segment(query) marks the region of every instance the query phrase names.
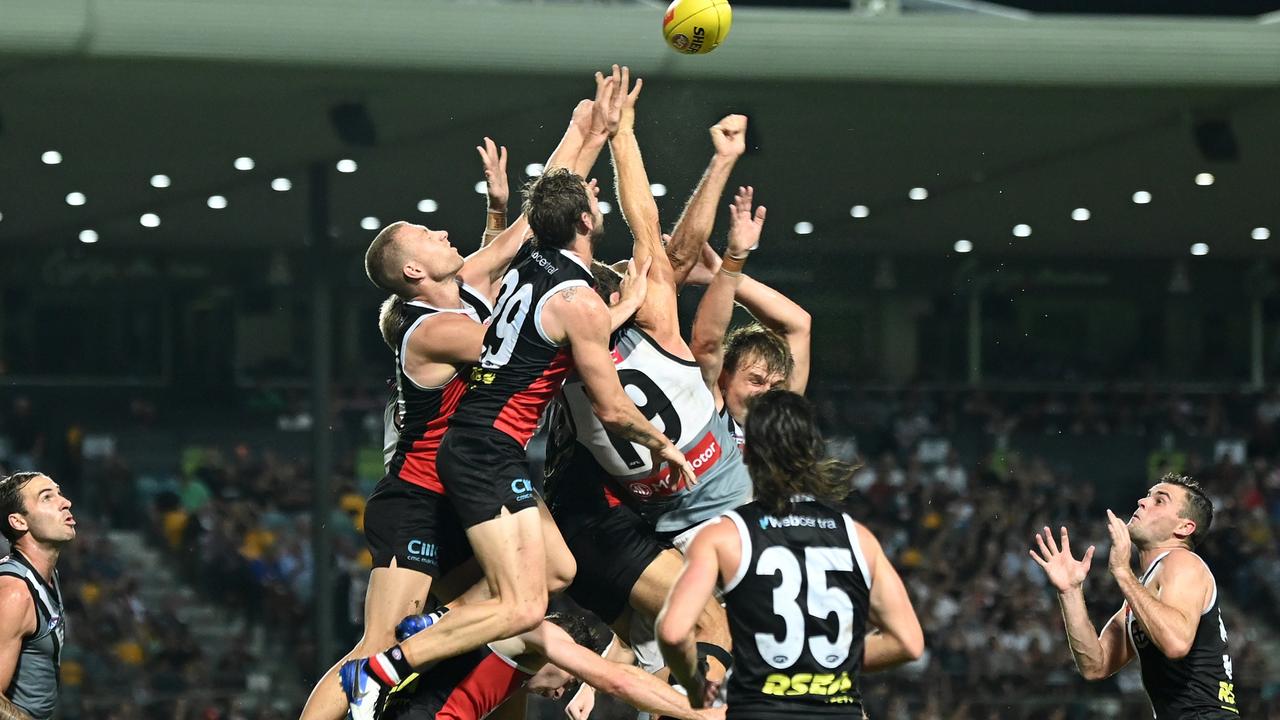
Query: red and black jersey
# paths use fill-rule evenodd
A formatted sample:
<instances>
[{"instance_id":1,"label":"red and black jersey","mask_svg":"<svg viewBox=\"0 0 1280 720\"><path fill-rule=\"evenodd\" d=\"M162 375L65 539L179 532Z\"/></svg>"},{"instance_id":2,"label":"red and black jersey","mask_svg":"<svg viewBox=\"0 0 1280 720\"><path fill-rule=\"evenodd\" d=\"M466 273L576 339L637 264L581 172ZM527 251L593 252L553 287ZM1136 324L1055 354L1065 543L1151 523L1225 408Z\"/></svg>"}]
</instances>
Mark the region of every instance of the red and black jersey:
<instances>
[{"instance_id":1,"label":"red and black jersey","mask_svg":"<svg viewBox=\"0 0 1280 720\"><path fill-rule=\"evenodd\" d=\"M492 322L486 334L480 364L471 371L468 388L451 423L455 427L493 428L506 434L525 447L536 430L540 416L573 365L569 346L555 343L546 334L542 325L542 315L546 302L560 292L575 287L590 293L593 278L588 266L568 250L548 250L526 245L517 255L502 282Z\"/></svg>"},{"instance_id":2,"label":"red and black jersey","mask_svg":"<svg viewBox=\"0 0 1280 720\"><path fill-rule=\"evenodd\" d=\"M483 296L464 285L460 285L463 307L450 309L433 307L420 301L409 301L404 306L409 319L397 336L396 365L396 411L394 419L398 428L398 439L387 466L389 476L444 494L436 468L436 458L439 445L466 386L463 373L456 374L442 386L428 388L420 386L405 372L405 356L411 335L427 318L440 313L463 314L482 324L489 317L490 309Z\"/></svg>"},{"instance_id":3,"label":"red and black jersey","mask_svg":"<svg viewBox=\"0 0 1280 720\"><path fill-rule=\"evenodd\" d=\"M443 661L423 673L409 684L392 694L381 717L385 720L482 720L506 700L533 674L504 656L494 652L485 645L478 649Z\"/></svg>"}]
</instances>

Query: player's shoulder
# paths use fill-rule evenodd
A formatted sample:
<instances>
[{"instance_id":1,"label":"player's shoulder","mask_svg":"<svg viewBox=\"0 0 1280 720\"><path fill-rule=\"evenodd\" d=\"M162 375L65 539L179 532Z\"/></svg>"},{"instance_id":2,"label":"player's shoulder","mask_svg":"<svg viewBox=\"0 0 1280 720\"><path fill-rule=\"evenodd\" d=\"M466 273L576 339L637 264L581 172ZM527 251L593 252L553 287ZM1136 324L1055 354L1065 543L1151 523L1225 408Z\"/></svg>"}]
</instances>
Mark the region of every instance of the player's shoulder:
<instances>
[{"instance_id":1,"label":"player's shoulder","mask_svg":"<svg viewBox=\"0 0 1280 720\"><path fill-rule=\"evenodd\" d=\"M1161 560L1161 575L1167 578L1175 575L1182 576L1212 578L1212 573L1201 557L1192 550L1183 548L1178 548L1169 551L1167 555Z\"/></svg>"},{"instance_id":2,"label":"player's shoulder","mask_svg":"<svg viewBox=\"0 0 1280 720\"><path fill-rule=\"evenodd\" d=\"M4 618L4 622L0 622L7 629L23 629L27 624L22 621L35 618L34 600L26 580L15 575L5 574L0 574L0 618Z\"/></svg>"},{"instance_id":3,"label":"player's shoulder","mask_svg":"<svg viewBox=\"0 0 1280 720\"><path fill-rule=\"evenodd\" d=\"M572 317L593 320L603 319L608 323L609 313L608 307L590 285L584 282L574 282L558 289L546 300L546 309L552 310L558 315L568 318Z\"/></svg>"}]
</instances>

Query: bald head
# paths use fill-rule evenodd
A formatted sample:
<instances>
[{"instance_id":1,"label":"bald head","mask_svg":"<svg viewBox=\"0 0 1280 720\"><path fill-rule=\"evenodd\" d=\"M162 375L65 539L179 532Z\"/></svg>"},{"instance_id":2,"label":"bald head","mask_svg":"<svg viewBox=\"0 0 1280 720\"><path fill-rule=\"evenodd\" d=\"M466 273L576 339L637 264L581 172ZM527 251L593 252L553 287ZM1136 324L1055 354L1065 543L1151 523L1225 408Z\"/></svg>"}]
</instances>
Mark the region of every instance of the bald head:
<instances>
[{"instance_id":1,"label":"bald head","mask_svg":"<svg viewBox=\"0 0 1280 720\"><path fill-rule=\"evenodd\" d=\"M404 221L398 221L387 226L379 232L371 243L365 255L365 271L370 280L380 288L396 295L403 295L407 290L402 270L404 255L399 246L400 231L407 225Z\"/></svg>"}]
</instances>

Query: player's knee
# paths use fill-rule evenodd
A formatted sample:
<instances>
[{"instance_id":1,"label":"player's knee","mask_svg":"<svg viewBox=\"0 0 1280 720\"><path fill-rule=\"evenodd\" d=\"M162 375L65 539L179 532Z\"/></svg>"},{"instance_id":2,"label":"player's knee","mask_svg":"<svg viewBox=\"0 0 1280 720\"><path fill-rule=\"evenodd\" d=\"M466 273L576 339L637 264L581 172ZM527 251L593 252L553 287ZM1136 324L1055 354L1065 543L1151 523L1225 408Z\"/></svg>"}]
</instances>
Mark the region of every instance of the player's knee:
<instances>
[{"instance_id":1,"label":"player's knee","mask_svg":"<svg viewBox=\"0 0 1280 720\"><path fill-rule=\"evenodd\" d=\"M525 598L513 604L508 616L512 636L517 634L531 630L539 625L544 619L547 609L547 598L544 593L540 598L536 597Z\"/></svg>"},{"instance_id":2,"label":"player's knee","mask_svg":"<svg viewBox=\"0 0 1280 720\"><path fill-rule=\"evenodd\" d=\"M567 554L563 557L557 558L553 563L549 563L548 568L547 589L549 594L556 594L564 591L573 583L577 570L576 560L571 555Z\"/></svg>"}]
</instances>

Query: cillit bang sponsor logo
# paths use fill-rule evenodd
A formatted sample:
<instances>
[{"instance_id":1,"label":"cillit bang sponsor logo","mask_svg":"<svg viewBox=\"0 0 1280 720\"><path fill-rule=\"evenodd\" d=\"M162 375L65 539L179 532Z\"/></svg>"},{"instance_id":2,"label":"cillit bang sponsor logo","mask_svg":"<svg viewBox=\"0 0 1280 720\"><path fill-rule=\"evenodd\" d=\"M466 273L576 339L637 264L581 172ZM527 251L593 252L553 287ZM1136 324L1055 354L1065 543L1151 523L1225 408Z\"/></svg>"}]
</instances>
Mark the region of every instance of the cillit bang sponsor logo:
<instances>
[{"instance_id":1,"label":"cillit bang sponsor logo","mask_svg":"<svg viewBox=\"0 0 1280 720\"><path fill-rule=\"evenodd\" d=\"M673 483L671 479L671 470L669 465L664 465L661 471L648 477L629 481L627 485L628 490L639 499L645 499L654 496L670 496L688 488L683 479ZM708 470L715 465L722 455L722 447L717 441L713 433L708 432L697 445L685 454L694 470L695 477L700 477Z\"/></svg>"}]
</instances>

